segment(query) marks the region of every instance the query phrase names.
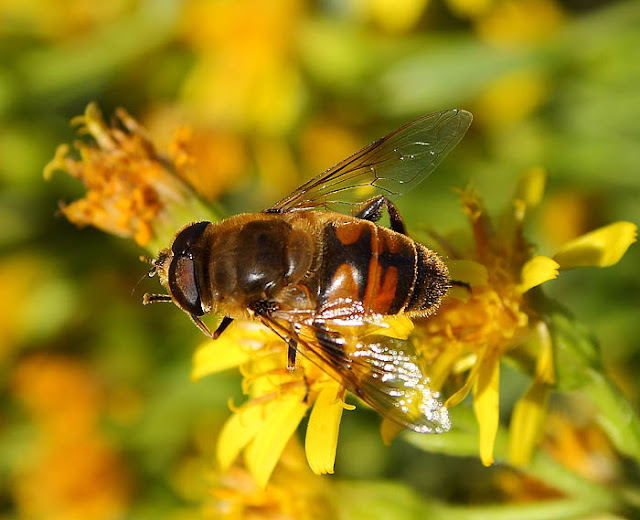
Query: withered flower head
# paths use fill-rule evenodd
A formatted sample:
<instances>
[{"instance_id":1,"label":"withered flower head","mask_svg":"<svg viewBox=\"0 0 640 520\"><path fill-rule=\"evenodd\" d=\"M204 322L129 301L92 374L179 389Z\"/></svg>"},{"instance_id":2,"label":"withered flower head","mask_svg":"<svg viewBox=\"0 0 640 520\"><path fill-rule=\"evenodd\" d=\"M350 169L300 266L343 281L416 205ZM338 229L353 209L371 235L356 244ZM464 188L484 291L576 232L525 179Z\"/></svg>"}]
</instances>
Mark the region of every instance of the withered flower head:
<instances>
[{"instance_id":1,"label":"withered flower head","mask_svg":"<svg viewBox=\"0 0 640 520\"><path fill-rule=\"evenodd\" d=\"M111 124L107 126L96 104L92 103L87 106L84 115L74 118L73 123L80 126L80 132L88 135L92 138L89 142L79 141L74 142L75 155L69 145L63 144L59 146L53 159L44 169L45 178L50 178L54 170L61 170L82 181L87 190L85 197L61 207L62 213L72 222L80 226L91 225L110 233L133 239L139 244L155 252L171 238L176 229L198 216L211 219L211 210L200 202L194 189L182 178L170 159L159 153L140 125L123 109L118 109Z\"/></svg>"}]
</instances>

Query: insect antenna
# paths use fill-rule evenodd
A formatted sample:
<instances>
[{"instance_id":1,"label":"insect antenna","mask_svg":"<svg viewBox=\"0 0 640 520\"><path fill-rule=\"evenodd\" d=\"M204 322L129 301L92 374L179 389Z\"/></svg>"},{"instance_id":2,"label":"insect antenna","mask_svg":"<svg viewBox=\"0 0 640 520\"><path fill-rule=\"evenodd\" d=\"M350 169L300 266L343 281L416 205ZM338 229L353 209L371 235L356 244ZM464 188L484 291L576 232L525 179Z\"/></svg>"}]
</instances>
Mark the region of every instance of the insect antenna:
<instances>
[{"instance_id":1,"label":"insect antenna","mask_svg":"<svg viewBox=\"0 0 640 520\"><path fill-rule=\"evenodd\" d=\"M131 292L131 296L133 296L138 287L142 281L146 277L153 278L157 273L157 260L153 259L143 256L139 256L139 260L143 262L151 265L151 267L147 273L143 274L134 286Z\"/></svg>"}]
</instances>

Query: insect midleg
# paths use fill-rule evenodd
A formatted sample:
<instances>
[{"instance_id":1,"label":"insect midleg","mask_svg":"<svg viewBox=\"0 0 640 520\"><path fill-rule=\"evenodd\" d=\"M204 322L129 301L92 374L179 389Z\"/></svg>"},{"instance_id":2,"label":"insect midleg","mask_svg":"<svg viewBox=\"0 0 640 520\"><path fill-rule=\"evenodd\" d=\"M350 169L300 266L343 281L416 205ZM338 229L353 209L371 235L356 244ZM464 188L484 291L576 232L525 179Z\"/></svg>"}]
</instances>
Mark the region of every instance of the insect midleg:
<instances>
[{"instance_id":1,"label":"insect midleg","mask_svg":"<svg viewBox=\"0 0 640 520\"><path fill-rule=\"evenodd\" d=\"M294 338L295 332L293 331L286 333L282 332L278 330L272 325L270 321L263 318L261 321L264 325L275 333L279 337L288 344L287 361L287 369L291 372L295 370L296 366L297 342Z\"/></svg>"},{"instance_id":2,"label":"insect midleg","mask_svg":"<svg viewBox=\"0 0 640 520\"><path fill-rule=\"evenodd\" d=\"M391 228L392 230L402 234L407 235L407 230L403 219L396 206L387 198L382 194L367 201L362 209L356 214L356 218L368 220L372 222L376 222L381 218L382 208L385 206L389 215Z\"/></svg>"}]
</instances>

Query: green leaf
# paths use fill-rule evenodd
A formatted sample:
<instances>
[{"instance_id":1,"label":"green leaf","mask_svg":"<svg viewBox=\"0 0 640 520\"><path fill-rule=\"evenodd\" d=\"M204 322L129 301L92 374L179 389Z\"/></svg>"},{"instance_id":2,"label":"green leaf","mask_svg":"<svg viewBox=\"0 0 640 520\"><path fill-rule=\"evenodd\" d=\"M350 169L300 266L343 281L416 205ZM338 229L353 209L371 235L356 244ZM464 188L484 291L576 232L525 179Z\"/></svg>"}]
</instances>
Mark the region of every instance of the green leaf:
<instances>
[{"instance_id":1,"label":"green leaf","mask_svg":"<svg viewBox=\"0 0 640 520\"><path fill-rule=\"evenodd\" d=\"M585 327L569 316L567 312L556 309L548 317L550 333L554 347L554 365L556 372L556 389L568 392L582 388L591 383L591 370L602 371L599 347L596 341Z\"/></svg>"}]
</instances>

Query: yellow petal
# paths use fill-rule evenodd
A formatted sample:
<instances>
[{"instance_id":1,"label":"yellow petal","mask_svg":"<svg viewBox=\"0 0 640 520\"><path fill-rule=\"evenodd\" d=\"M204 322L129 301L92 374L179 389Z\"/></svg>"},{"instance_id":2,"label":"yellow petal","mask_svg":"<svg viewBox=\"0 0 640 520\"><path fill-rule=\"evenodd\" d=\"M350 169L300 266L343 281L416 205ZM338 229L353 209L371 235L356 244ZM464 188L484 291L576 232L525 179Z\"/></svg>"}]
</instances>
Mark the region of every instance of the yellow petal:
<instances>
[{"instance_id":1,"label":"yellow petal","mask_svg":"<svg viewBox=\"0 0 640 520\"><path fill-rule=\"evenodd\" d=\"M406 339L414 329L414 325L413 320L405 316L398 315L398 316L385 318L385 323L387 327L376 330L376 334L387 336L400 339Z\"/></svg>"},{"instance_id":2,"label":"yellow petal","mask_svg":"<svg viewBox=\"0 0 640 520\"><path fill-rule=\"evenodd\" d=\"M480 366L474 387L473 402L474 411L479 425L479 439L480 457L483 465L489 466L494 462L493 451L499 424L499 370L500 358L498 350L487 353L479 362Z\"/></svg>"},{"instance_id":3,"label":"yellow petal","mask_svg":"<svg viewBox=\"0 0 640 520\"><path fill-rule=\"evenodd\" d=\"M449 271L450 279L469 284L472 288L484 286L488 285L488 271L484 265L471 260L449 260L446 262ZM466 302L470 296L469 290L464 287L454 285L449 291L449 295L455 298Z\"/></svg>"},{"instance_id":4,"label":"yellow petal","mask_svg":"<svg viewBox=\"0 0 640 520\"><path fill-rule=\"evenodd\" d=\"M541 382L551 385L555 384L555 374L553 358L553 345L548 327L545 322L539 321L536 327L536 331L540 347L540 352L537 357L535 379Z\"/></svg>"},{"instance_id":5,"label":"yellow petal","mask_svg":"<svg viewBox=\"0 0 640 520\"><path fill-rule=\"evenodd\" d=\"M537 358L535 378L532 384L526 393L518 402L514 408L510 426L509 447L509 461L516 466L524 466L530 462L533 452L542 434L548 399L551 387L555 381L555 376L553 364L553 346L547 325L543 322L539 322L536 327L537 336L540 346L540 352Z\"/></svg>"},{"instance_id":6,"label":"yellow petal","mask_svg":"<svg viewBox=\"0 0 640 520\"><path fill-rule=\"evenodd\" d=\"M209 341L197 348L193 356L193 360L191 374L192 381L196 381L209 374L235 367L244 363L250 359L250 353L239 348L238 344L230 345L225 341L220 343L221 337L215 342Z\"/></svg>"},{"instance_id":7,"label":"yellow petal","mask_svg":"<svg viewBox=\"0 0 640 520\"><path fill-rule=\"evenodd\" d=\"M537 206L543 198L547 174L544 168L538 166L530 169L520 176L515 192L514 199L522 201L529 208Z\"/></svg>"},{"instance_id":8,"label":"yellow petal","mask_svg":"<svg viewBox=\"0 0 640 520\"><path fill-rule=\"evenodd\" d=\"M476 358L474 363L466 380L464 385L447 400L444 407L449 408L455 406L464 400L469 393L471 389L477 378L478 372L480 367L481 361Z\"/></svg>"},{"instance_id":9,"label":"yellow petal","mask_svg":"<svg viewBox=\"0 0 640 520\"><path fill-rule=\"evenodd\" d=\"M556 278L558 274L558 263L552 259L548 257L540 255L533 258L526 262L522 268L521 273L521 281L518 286L518 290L523 293L545 282Z\"/></svg>"},{"instance_id":10,"label":"yellow petal","mask_svg":"<svg viewBox=\"0 0 640 520\"><path fill-rule=\"evenodd\" d=\"M431 381L431 386L433 390L438 391L442 388L442 386L451 373L454 364L459 355L456 348L451 348L443 349L441 353L434 359L433 363L429 368L429 377Z\"/></svg>"},{"instance_id":11,"label":"yellow petal","mask_svg":"<svg viewBox=\"0 0 640 520\"><path fill-rule=\"evenodd\" d=\"M637 235L637 226L629 222L621 221L600 228L568 242L558 251L554 257L562 269L584 266L606 267L617 263L625 253L630 245L636 241Z\"/></svg>"},{"instance_id":12,"label":"yellow petal","mask_svg":"<svg viewBox=\"0 0 640 520\"><path fill-rule=\"evenodd\" d=\"M305 450L308 463L313 472L317 474L333 473L338 437L339 427L344 407L342 400L339 396L341 392L341 384L332 381L326 383L318 394L307 427L305 443Z\"/></svg>"},{"instance_id":13,"label":"yellow petal","mask_svg":"<svg viewBox=\"0 0 640 520\"><path fill-rule=\"evenodd\" d=\"M515 405L510 427L509 444L509 461L515 466L526 466L530 461L534 450L539 441L543 429L550 387L542 381L535 380L524 396Z\"/></svg>"},{"instance_id":14,"label":"yellow petal","mask_svg":"<svg viewBox=\"0 0 640 520\"><path fill-rule=\"evenodd\" d=\"M248 361L254 355L255 351L260 349L269 341L273 339L265 328L256 324L249 323L237 324L233 323L216 341L206 340L194 353L191 379L195 381L209 374L221 371L238 366Z\"/></svg>"},{"instance_id":15,"label":"yellow petal","mask_svg":"<svg viewBox=\"0 0 640 520\"><path fill-rule=\"evenodd\" d=\"M262 427L265 419L265 413L264 406L256 405L250 405L245 407L233 414L223 427L218 438L216 454L218 463L221 469L225 471L229 468L240 452L255 436Z\"/></svg>"},{"instance_id":16,"label":"yellow petal","mask_svg":"<svg viewBox=\"0 0 640 520\"><path fill-rule=\"evenodd\" d=\"M384 444L388 446L392 442L395 437L405 430L405 428L390 420L386 418L383 418L380 428L381 437L382 437Z\"/></svg>"},{"instance_id":17,"label":"yellow petal","mask_svg":"<svg viewBox=\"0 0 640 520\"><path fill-rule=\"evenodd\" d=\"M294 394L287 394L265 406L265 419L261 430L245 450L247 468L261 488L265 487L274 468L281 455L286 444L305 414L308 408L304 402L302 393L298 392Z\"/></svg>"}]
</instances>

